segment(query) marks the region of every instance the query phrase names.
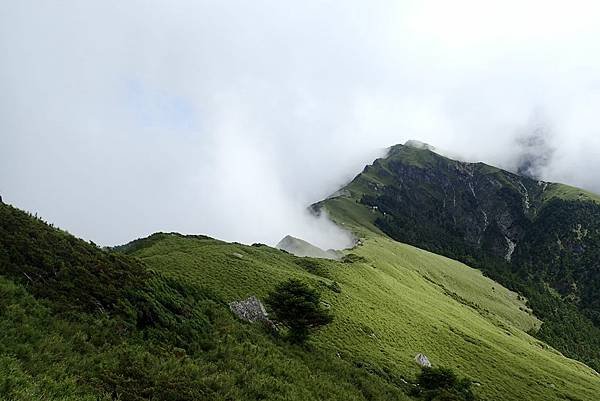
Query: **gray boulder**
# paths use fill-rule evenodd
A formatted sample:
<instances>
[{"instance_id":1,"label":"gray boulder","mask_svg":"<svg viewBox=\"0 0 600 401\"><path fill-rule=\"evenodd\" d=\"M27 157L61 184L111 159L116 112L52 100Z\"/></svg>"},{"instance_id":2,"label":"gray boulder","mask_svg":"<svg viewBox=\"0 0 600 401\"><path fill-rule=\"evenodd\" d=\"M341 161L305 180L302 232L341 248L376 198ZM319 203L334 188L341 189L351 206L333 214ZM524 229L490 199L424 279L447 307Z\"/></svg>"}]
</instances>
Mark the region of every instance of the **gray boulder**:
<instances>
[{"instance_id":1,"label":"gray boulder","mask_svg":"<svg viewBox=\"0 0 600 401\"><path fill-rule=\"evenodd\" d=\"M264 306L259 299L254 296L250 296L250 297L244 300L231 302L229 306L232 312L239 318L245 321L251 322L251 323L255 322L260 321L270 322L268 315Z\"/></svg>"},{"instance_id":2,"label":"gray boulder","mask_svg":"<svg viewBox=\"0 0 600 401\"><path fill-rule=\"evenodd\" d=\"M424 354L418 353L415 357L415 361L419 366L429 368L432 366L428 358Z\"/></svg>"}]
</instances>

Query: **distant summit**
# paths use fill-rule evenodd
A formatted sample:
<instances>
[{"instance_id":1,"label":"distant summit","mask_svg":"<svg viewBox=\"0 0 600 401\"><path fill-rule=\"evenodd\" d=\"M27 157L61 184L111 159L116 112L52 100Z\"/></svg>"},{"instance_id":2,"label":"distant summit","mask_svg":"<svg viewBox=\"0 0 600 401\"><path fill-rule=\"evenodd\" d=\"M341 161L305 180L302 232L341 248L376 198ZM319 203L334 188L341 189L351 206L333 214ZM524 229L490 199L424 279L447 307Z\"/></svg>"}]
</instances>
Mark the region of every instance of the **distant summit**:
<instances>
[{"instance_id":1,"label":"distant summit","mask_svg":"<svg viewBox=\"0 0 600 401\"><path fill-rule=\"evenodd\" d=\"M276 248L286 251L296 256L305 257L312 257L330 259L339 259L340 257L335 250L328 250L326 251L301 239L288 235L276 245Z\"/></svg>"}]
</instances>

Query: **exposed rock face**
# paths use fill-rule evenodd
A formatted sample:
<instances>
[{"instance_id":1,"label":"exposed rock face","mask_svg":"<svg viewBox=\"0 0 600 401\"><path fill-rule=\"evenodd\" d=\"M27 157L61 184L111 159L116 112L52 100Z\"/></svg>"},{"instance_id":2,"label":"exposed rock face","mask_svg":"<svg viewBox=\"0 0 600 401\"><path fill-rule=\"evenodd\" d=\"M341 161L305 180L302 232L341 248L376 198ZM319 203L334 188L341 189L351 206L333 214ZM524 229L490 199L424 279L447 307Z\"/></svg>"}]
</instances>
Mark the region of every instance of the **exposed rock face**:
<instances>
[{"instance_id":1,"label":"exposed rock face","mask_svg":"<svg viewBox=\"0 0 600 401\"><path fill-rule=\"evenodd\" d=\"M247 321L251 323L261 321L269 322L268 315L263 305L257 297L252 296L244 300L231 302L229 306L232 312L239 318L243 320Z\"/></svg>"},{"instance_id":2,"label":"exposed rock face","mask_svg":"<svg viewBox=\"0 0 600 401\"><path fill-rule=\"evenodd\" d=\"M505 259L507 262L511 262L512 256L516 247L516 243L511 240L510 238L506 237L505 236L508 245L508 249L506 255L505 254Z\"/></svg>"},{"instance_id":3,"label":"exposed rock face","mask_svg":"<svg viewBox=\"0 0 600 401\"><path fill-rule=\"evenodd\" d=\"M463 244L472 249L477 249L509 261L530 222L539 210L543 188L537 181L479 163L467 163L449 159L431 152L429 147L408 145L392 147L387 158L378 160L364 171L369 175L355 178L356 184L371 190L359 200L364 204L381 212L384 216L376 221L376 225L391 236L402 241L422 246L424 241L435 245L442 234L450 241ZM412 238L409 233L414 225L431 227L424 238ZM377 181L369 180L371 176L379 177Z\"/></svg>"},{"instance_id":4,"label":"exposed rock face","mask_svg":"<svg viewBox=\"0 0 600 401\"><path fill-rule=\"evenodd\" d=\"M415 361L419 366L429 368L432 366L428 358L424 354L418 353L415 357Z\"/></svg>"}]
</instances>

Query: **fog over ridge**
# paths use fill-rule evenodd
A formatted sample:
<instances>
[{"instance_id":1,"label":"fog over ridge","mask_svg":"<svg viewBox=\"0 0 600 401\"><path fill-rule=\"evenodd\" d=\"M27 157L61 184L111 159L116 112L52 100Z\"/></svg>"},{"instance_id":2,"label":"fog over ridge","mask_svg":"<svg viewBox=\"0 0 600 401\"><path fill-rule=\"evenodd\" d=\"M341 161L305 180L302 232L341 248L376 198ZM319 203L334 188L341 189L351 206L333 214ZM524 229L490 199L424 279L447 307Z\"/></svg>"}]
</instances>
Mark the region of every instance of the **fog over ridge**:
<instances>
[{"instance_id":1,"label":"fog over ridge","mask_svg":"<svg viewBox=\"0 0 600 401\"><path fill-rule=\"evenodd\" d=\"M600 193L600 126L597 118L600 92L600 8L595 2L581 0L569 2L515 1L496 2L466 1L307 1L297 4L272 1L88 1L41 2L25 0L0 4L0 193L5 201L36 213L77 235L103 245L115 245L157 231L201 233L232 241L275 243L288 234L306 239L324 248L341 246L349 239L325 219L313 219L305 207L337 190L392 145L416 138L468 161L481 161L549 181L563 182Z\"/></svg>"}]
</instances>

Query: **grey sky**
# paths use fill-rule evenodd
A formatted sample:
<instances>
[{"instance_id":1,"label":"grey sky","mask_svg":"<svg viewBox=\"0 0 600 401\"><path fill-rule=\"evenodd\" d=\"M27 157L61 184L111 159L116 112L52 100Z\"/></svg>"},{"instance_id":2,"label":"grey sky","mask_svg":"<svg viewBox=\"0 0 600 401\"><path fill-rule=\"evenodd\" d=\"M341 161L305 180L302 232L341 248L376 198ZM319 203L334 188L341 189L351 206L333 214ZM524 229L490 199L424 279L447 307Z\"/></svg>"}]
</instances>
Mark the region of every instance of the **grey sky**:
<instances>
[{"instance_id":1,"label":"grey sky","mask_svg":"<svg viewBox=\"0 0 600 401\"><path fill-rule=\"evenodd\" d=\"M597 121L600 94L600 11L595 1L300 1L35 1L19 0L0 3L0 193L7 202L34 212L77 235L101 244L117 244L159 230L206 234L229 240L273 243L288 233L303 237L325 247L339 245L345 237L324 220L318 222L305 215L304 206L322 198L352 177L383 148L415 137L466 160L481 160L515 170L525 154L551 150L535 171L544 179L562 181L600 192L600 127ZM526 140L534 132L545 132L543 141Z\"/></svg>"}]
</instances>

